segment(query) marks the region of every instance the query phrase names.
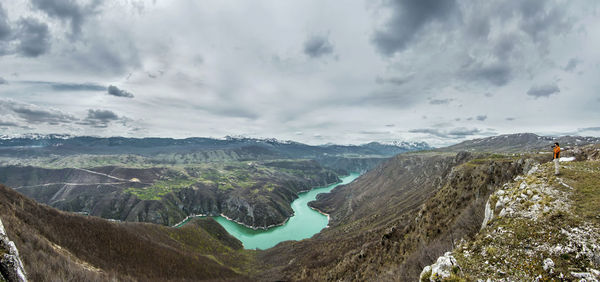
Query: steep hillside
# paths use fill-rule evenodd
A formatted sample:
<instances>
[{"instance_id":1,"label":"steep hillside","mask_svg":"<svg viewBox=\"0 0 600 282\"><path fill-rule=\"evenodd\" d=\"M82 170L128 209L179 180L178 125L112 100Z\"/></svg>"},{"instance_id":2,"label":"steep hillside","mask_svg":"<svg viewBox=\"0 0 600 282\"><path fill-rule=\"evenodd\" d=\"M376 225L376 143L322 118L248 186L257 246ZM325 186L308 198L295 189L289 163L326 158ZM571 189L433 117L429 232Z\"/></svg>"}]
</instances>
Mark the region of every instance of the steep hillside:
<instances>
[{"instance_id":1,"label":"steep hillside","mask_svg":"<svg viewBox=\"0 0 600 282\"><path fill-rule=\"evenodd\" d=\"M346 157L326 156L315 160L323 166L329 168L335 171L341 175L347 175L353 172L365 172L370 170L382 163L388 159L388 157Z\"/></svg>"},{"instance_id":2,"label":"steep hillside","mask_svg":"<svg viewBox=\"0 0 600 282\"><path fill-rule=\"evenodd\" d=\"M474 238L465 240L455 247L452 253L445 254L431 267L426 267L421 274L421 280L441 281L448 280L455 281L459 280L472 281L482 279L513 281L519 280L534 281L567 280L598 281L600 276L600 167L599 148L588 147L578 150L590 157L579 161L561 163L561 176L554 176L553 165L549 163L536 166L524 176L520 176L498 188L489 198L486 209L487 216L482 229Z\"/></svg>"},{"instance_id":3,"label":"steep hillside","mask_svg":"<svg viewBox=\"0 0 600 282\"><path fill-rule=\"evenodd\" d=\"M189 215L195 214L216 215L222 214L251 226L260 228L284 222L293 212L289 204L296 198L299 191L340 181L334 172L323 168L315 161L298 161L231 163L162 168L137 168L103 167L88 169L73 168L51 169L32 167L0 167L0 182L13 187L18 191L38 201L63 210L83 213L117 220L150 222L167 225L174 225Z\"/></svg>"},{"instance_id":4,"label":"steep hillside","mask_svg":"<svg viewBox=\"0 0 600 282\"><path fill-rule=\"evenodd\" d=\"M263 275L267 279L316 280L416 280L424 266L452 247L460 238L474 236L478 231L484 216L483 212L487 197L499 186L530 168L538 156L515 157L484 154L430 152L399 155L347 185L336 188L331 194L321 196L313 206L331 215L331 227L307 240L283 243L261 254L261 258L274 267Z\"/></svg>"},{"instance_id":5,"label":"steep hillside","mask_svg":"<svg viewBox=\"0 0 600 282\"><path fill-rule=\"evenodd\" d=\"M254 259L254 252L241 249L241 244L236 239L229 236L219 224L210 219L202 220L178 229L151 224L133 223L116 223L93 217L88 217L66 213L37 203L0 184L0 215L8 236L16 245L21 255L28 278L32 281L104 281L116 279L120 281L137 280L190 280L219 279L238 280L255 273L259 268Z\"/></svg>"}]
</instances>

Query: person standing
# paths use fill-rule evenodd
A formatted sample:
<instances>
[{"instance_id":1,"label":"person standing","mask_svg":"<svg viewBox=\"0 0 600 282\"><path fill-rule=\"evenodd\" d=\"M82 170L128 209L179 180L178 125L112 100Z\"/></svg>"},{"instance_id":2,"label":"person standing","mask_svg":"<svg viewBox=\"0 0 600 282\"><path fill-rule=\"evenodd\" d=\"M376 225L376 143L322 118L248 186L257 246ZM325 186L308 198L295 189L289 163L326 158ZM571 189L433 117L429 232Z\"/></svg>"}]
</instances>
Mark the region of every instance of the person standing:
<instances>
[{"instance_id":1,"label":"person standing","mask_svg":"<svg viewBox=\"0 0 600 282\"><path fill-rule=\"evenodd\" d=\"M555 169L555 175L559 175L559 171L560 153L561 149L558 142L555 142L553 148L553 158Z\"/></svg>"}]
</instances>

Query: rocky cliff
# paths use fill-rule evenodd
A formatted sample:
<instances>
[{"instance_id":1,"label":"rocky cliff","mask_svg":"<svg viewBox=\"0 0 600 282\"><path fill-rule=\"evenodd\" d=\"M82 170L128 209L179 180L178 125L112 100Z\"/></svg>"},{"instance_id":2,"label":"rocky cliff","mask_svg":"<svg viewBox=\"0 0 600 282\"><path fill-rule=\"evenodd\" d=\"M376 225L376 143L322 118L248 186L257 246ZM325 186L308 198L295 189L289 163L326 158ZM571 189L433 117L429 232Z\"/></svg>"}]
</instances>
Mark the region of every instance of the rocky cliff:
<instances>
[{"instance_id":1,"label":"rocky cliff","mask_svg":"<svg viewBox=\"0 0 600 282\"><path fill-rule=\"evenodd\" d=\"M0 219L0 279L13 282L25 282L27 281L25 269L22 262L17 248L14 242L9 239L3 224Z\"/></svg>"},{"instance_id":2,"label":"rocky cliff","mask_svg":"<svg viewBox=\"0 0 600 282\"><path fill-rule=\"evenodd\" d=\"M13 187L18 191L38 201L66 211L70 211L124 221L149 222L167 225L174 225L190 215L198 214L213 215L221 214L255 228L263 228L285 222L293 213L290 204L297 196L298 192L340 181L334 172L323 168L316 161L279 161L266 163L216 164L210 167L142 168L102 167L87 169L74 168L54 169L10 166L0 168L0 182Z\"/></svg>"},{"instance_id":3,"label":"rocky cliff","mask_svg":"<svg viewBox=\"0 0 600 282\"><path fill-rule=\"evenodd\" d=\"M582 148L575 148L572 153L578 156L579 161L572 162L565 158L561 165L561 175L555 176L553 172L553 164L545 163L535 166L525 174L517 176L494 190L487 201L486 208L489 212L484 221L480 232L471 238L465 238L450 252L441 257L434 265L424 268L421 274L421 281L470 281L490 279L494 281L549 281L553 280L568 281L600 281L600 180L600 164L596 158L599 146L589 146Z\"/></svg>"},{"instance_id":4,"label":"rocky cliff","mask_svg":"<svg viewBox=\"0 0 600 282\"><path fill-rule=\"evenodd\" d=\"M274 265L273 271L264 274L267 279L312 280L318 279L335 280L412 281L417 280L424 266L430 264L464 238L475 236L481 227L487 198L495 189L533 166L538 156L526 156L518 157L487 154L429 152L399 155L360 177L351 184L334 189L332 193L320 197L311 205L331 215L331 227L310 239L299 242L283 243L265 252L265 260Z\"/></svg>"}]
</instances>

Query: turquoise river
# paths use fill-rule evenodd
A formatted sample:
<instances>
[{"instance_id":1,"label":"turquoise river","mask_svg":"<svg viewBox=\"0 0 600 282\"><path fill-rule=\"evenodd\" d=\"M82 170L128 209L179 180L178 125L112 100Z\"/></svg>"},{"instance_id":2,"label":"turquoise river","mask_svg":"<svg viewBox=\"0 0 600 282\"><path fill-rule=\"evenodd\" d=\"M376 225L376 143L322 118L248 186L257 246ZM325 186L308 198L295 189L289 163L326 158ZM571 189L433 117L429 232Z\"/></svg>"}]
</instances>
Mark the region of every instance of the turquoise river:
<instances>
[{"instance_id":1,"label":"turquoise river","mask_svg":"<svg viewBox=\"0 0 600 282\"><path fill-rule=\"evenodd\" d=\"M292 240L300 240L309 238L323 229L328 226L328 217L309 207L308 202L315 200L317 195L323 193L327 193L337 186L350 183L360 175L358 174L352 174L343 177L341 182L325 187L318 187L306 192L299 193L298 198L291 203L294 214L286 223L280 226L272 227L266 230L255 230L227 219L221 216L212 217L220 224L232 235L242 242L245 249L268 249L283 241Z\"/></svg>"}]
</instances>

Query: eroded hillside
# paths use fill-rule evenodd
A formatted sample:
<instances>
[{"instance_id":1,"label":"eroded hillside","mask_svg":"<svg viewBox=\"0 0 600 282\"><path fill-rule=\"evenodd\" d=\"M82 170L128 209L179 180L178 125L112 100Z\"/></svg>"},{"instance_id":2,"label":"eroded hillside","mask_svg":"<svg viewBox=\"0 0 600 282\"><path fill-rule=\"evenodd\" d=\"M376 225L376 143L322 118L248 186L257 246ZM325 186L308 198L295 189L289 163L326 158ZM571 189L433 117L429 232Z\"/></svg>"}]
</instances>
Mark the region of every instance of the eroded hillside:
<instances>
[{"instance_id":1,"label":"eroded hillside","mask_svg":"<svg viewBox=\"0 0 600 282\"><path fill-rule=\"evenodd\" d=\"M213 219L196 220L182 228L175 228L143 223L116 223L94 217L89 217L63 212L37 203L0 184L0 215L8 236L15 244L21 256L29 281L104 281L113 280L124 281L173 280L241 280L256 273L260 268L254 258L256 252L243 250L239 241L231 236L217 223Z\"/></svg>"},{"instance_id":2,"label":"eroded hillside","mask_svg":"<svg viewBox=\"0 0 600 282\"><path fill-rule=\"evenodd\" d=\"M275 266L274 271L265 274L266 278L301 280L325 279L330 280L395 280L399 281L416 280L424 266L430 263L445 251L450 250L461 238L474 236L480 228L485 204L488 197L495 189L531 167L536 162L537 155L517 157L486 154L428 152L399 155L348 185L337 188L330 194L322 196L313 206L331 213L331 227L310 239L299 242L283 243L260 255L269 263Z\"/></svg>"},{"instance_id":3,"label":"eroded hillside","mask_svg":"<svg viewBox=\"0 0 600 282\"><path fill-rule=\"evenodd\" d=\"M56 169L14 166L0 167L0 182L12 187L16 190L38 201L66 211L70 211L124 221L149 222L172 226L190 215L198 214L211 215L222 214L253 227L262 228L284 222L293 212L289 204L296 198L299 191L307 190L313 187L326 185L339 181L336 173L320 166L316 161L300 160L287 160L285 161L220 163L202 165L143 168L101 167L87 169L83 168L68 168Z\"/></svg>"}]
</instances>

